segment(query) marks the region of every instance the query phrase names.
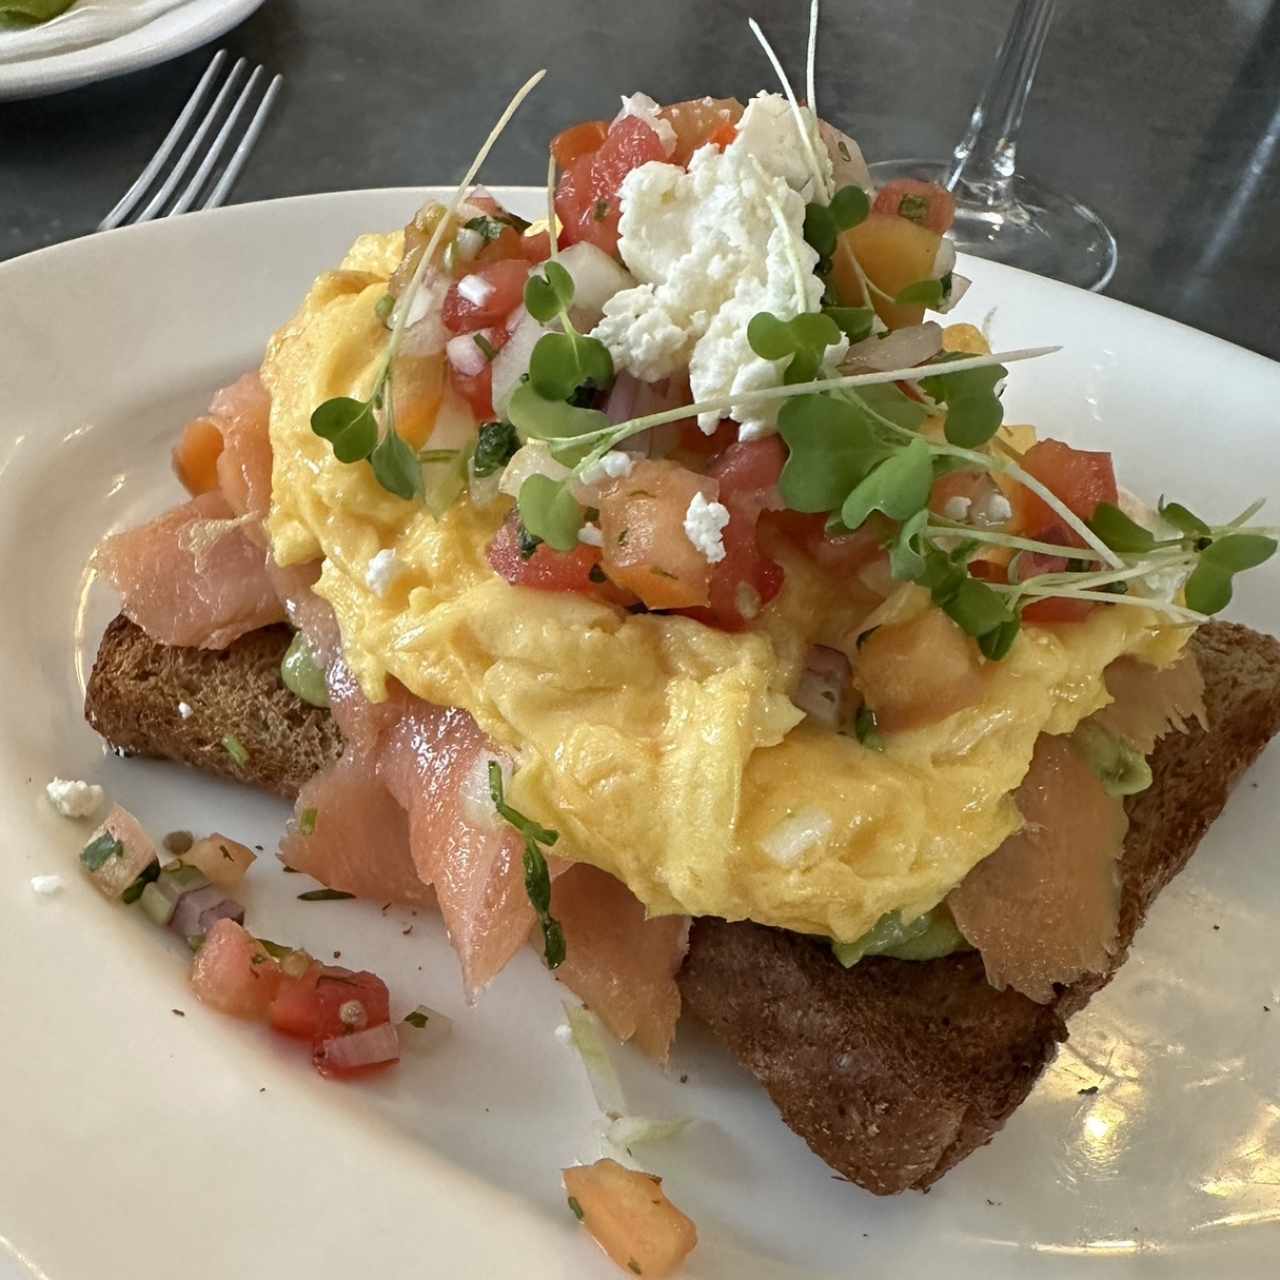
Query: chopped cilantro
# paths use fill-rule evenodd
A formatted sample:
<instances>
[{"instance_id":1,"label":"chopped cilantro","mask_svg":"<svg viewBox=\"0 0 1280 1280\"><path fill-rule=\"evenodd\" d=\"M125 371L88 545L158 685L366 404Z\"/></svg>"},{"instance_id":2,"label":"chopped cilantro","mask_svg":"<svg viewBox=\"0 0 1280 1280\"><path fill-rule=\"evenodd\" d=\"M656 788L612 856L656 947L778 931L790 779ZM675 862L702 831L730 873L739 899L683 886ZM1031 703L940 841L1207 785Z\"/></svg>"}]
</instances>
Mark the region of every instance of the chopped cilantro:
<instances>
[{"instance_id":1,"label":"chopped cilantro","mask_svg":"<svg viewBox=\"0 0 1280 1280\"><path fill-rule=\"evenodd\" d=\"M82 864L91 872L97 872L112 857L120 856L124 851L123 843L108 831L104 831L84 848L80 856Z\"/></svg>"}]
</instances>

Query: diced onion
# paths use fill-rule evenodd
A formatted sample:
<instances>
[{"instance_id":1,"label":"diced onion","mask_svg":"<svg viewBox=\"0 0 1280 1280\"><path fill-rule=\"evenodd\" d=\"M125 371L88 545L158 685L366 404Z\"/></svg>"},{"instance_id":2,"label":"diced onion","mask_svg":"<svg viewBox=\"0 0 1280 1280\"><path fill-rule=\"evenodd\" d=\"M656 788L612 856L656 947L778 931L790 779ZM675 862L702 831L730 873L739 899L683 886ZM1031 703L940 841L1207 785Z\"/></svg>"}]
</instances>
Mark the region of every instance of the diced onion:
<instances>
[{"instance_id":1,"label":"diced onion","mask_svg":"<svg viewBox=\"0 0 1280 1280\"><path fill-rule=\"evenodd\" d=\"M505 415L510 398L520 380L528 371L533 347L548 330L520 306L506 322L510 335L507 342L497 353L492 363L492 400L495 411L499 416Z\"/></svg>"},{"instance_id":2,"label":"diced onion","mask_svg":"<svg viewBox=\"0 0 1280 1280\"><path fill-rule=\"evenodd\" d=\"M178 901L169 926L180 936L188 938L208 933L217 920L226 918L242 925L246 914L242 905L227 897L223 890L214 884L185 893Z\"/></svg>"},{"instance_id":3,"label":"diced onion","mask_svg":"<svg viewBox=\"0 0 1280 1280\"><path fill-rule=\"evenodd\" d=\"M583 1006L575 1006L566 1002L564 1006L573 1044L583 1062L593 1094L601 1111L608 1119L613 1120L625 1114L625 1104L620 1081L611 1059L601 1031L601 1025L597 1017Z\"/></svg>"},{"instance_id":4,"label":"diced onion","mask_svg":"<svg viewBox=\"0 0 1280 1280\"><path fill-rule=\"evenodd\" d=\"M322 1070L349 1071L398 1060L400 1056L399 1040L395 1027L388 1022L375 1027L325 1040L315 1049L313 1057L316 1066Z\"/></svg>"},{"instance_id":5,"label":"diced onion","mask_svg":"<svg viewBox=\"0 0 1280 1280\"><path fill-rule=\"evenodd\" d=\"M400 1024L400 1036L402 1053L434 1049L452 1034L453 1022L448 1016L421 1003L413 1009Z\"/></svg>"},{"instance_id":6,"label":"diced onion","mask_svg":"<svg viewBox=\"0 0 1280 1280\"><path fill-rule=\"evenodd\" d=\"M788 867L796 864L807 852L823 843L830 837L834 824L830 814L813 806L808 806L780 822L759 842L761 850L780 866Z\"/></svg>"},{"instance_id":7,"label":"diced onion","mask_svg":"<svg viewBox=\"0 0 1280 1280\"><path fill-rule=\"evenodd\" d=\"M482 373L488 361L484 352L476 342L474 333L456 335L446 343L446 357L451 367L461 376L474 377Z\"/></svg>"},{"instance_id":8,"label":"diced onion","mask_svg":"<svg viewBox=\"0 0 1280 1280\"><path fill-rule=\"evenodd\" d=\"M516 498L525 480L535 474L545 475L558 482L570 474L570 469L557 461L551 454L546 442L534 440L526 444L517 451L503 472L499 486L500 492Z\"/></svg>"},{"instance_id":9,"label":"diced onion","mask_svg":"<svg viewBox=\"0 0 1280 1280\"><path fill-rule=\"evenodd\" d=\"M584 241L572 245L560 252L557 261L570 275L574 283L573 301L570 313L574 326L585 333L596 325L603 314L605 303L621 290L634 286L635 280L615 259L596 246ZM535 268L534 274L543 274L543 268Z\"/></svg>"},{"instance_id":10,"label":"diced onion","mask_svg":"<svg viewBox=\"0 0 1280 1280\"><path fill-rule=\"evenodd\" d=\"M952 277L952 285L950 295L937 309L942 314L950 312L961 300L969 289L971 282L968 278L953 272Z\"/></svg>"},{"instance_id":11,"label":"diced onion","mask_svg":"<svg viewBox=\"0 0 1280 1280\"><path fill-rule=\"evenodd\" d=\"M621 1115L610 1122L605 1135L609 1142L623 1149L650 1142L662 1141L679 1134L693 1122L691 1116L664 1120L635 1115Z\"/></svg>"},{"instance_id":12,"label":"diced onion","mask_svg":"<svg viewBox=\"0 0 1280 1280\"><path fill-rule=\"evenodd\" d=\"M956 262L956 252L954 242L947 237L943 237L936 252L931 274L931 278L939 280L953 272Z\"/></svg>"},{"instance_id":13,"label":"diced onion","mask_svg":"<svg viewBox=\"0 0 1280 1280\"><path fill-rule=\"evenodd\" d=\"M851 346L840 364L842 374L868 373L911 368L921 364L942 350L942 328L936 322L928 321L921 324L892 331L883 337L871 337Z\"/></svg>"}]
</instances>

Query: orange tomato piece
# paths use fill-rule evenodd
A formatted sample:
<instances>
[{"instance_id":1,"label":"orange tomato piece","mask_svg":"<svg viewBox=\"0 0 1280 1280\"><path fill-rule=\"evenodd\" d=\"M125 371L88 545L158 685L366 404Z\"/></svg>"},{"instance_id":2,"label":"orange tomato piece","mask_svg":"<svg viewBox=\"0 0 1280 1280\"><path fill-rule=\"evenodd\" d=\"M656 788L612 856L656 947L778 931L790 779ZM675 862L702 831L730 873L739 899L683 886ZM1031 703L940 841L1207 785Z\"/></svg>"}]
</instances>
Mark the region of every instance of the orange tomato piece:
<instances>
[{"instance_id":1,"label":"orange tomato piece","mask_svg":"<svg viewBox=\"0 0 1280 1280\"><path fill-rule=\"evenodd\" d=\"M603 120L581 122L558 133L551 142L551 151L558 168L568 168L578 157L592 153L600 147L608 133L609 125Z\"/></svg>"},{"instance_id":2,"label":"orange tomato piece","mask_svg":"<svg viewBox=\"0 0 1280 1280\"><path fill-rule=\"evenodd\" d=\"M635 593L651 609L673 609L708 605L712 565L688 538L682 525L691 500L699 491L708 502L717 500L718 483L667 460L638 462L629 476L615 480L600 491L599 522L603 538L603 570L615 583Z\"/></svg>"},{"instance_id":3,"label":"orange tomato piece","mask_svg":"<svg viewBox=\"0 0 1280 1280\"><path fill-rule=\"evenodd\" d=\"M942 235L949 229L954 221L955 203L953 195L939 184L915 179L899 179L889 183L879 191L873 206L876 212L898 216Z\"/></svg>"},{"instance_id":4,"label":"orange tomato piece","mask_svg":"<svg viewBox=\"0 0 1280 1280\"><path fill-rule=\"evenodd\" d=\"M841 241L848 239L850 246L867 277L884 294L891 299L908 286L930 278L942 237L937 232L901 217L873 211L862 223L841 234ZM893 330L920 323L926 311L922 304L895 304L873 294L873 303L882 320ZM864 305L858 299L847 300L842 292L839 298L848 305ZM843 273L836 281L838 291L844 279Z\"/></svg>"},{"instance_id":5,"label":"orange tomato piece","mask_svg":"<svg viewBox=\"0 0 1280 1280\"><path fill-rule=\"evenodd\" d=\"M1022 457L1020 466L1047 488L1081 519L1091 520L1100 502L1117 504L1118 494L1112 455L1106 452L1078 450L1058 440L1045 439L1032 446ZM1061 522L1061 517L1036 494L1023 485L1016 485L1010 499L1014 508L1013 529L1033 536ZM1064 530L1077 544L1079 535Z\"/></svg>"},{"instance_id":6,"label":"orange tomato piece","mask_svg":"<svg viewBox=\"0 0 1280 1280\"><path fill-rule=\"evenodd\" d=\"M193 497L215 490L219 486L217 463L223 449L223 435L217 424L210 418L201 417L193 420L186 425L179 441L172 451L173 468L179 480Z\"/></svg>"},{"instance_id":7,"label":"orange tomato piece","mask_svg":"<svg viewBox=\"0 0 1280 1280\"><path fill-rule=\"evenodd\" d=\"M737 135L736 124L743 114L744 107L736 98L720 99L705 97L674 104L662 109L658 114L671 124L676 134L676 147L670 159L670 163L685 166L694 152L709 142L723 148L731 143Z\"/></svg>"},{"instance_id":8,"label":"orange tomato piece","mask_svg":"<svg viewBox=\"0 0 1280 1280\"><path fill-rule=\"evenodd\" d=\"M889 733L927 726L981 700L987 678L976 644L941 610L931 606L909 621L879 626L866 635L858 649L853 680L876 715L880 728Z\"/></svg>"},{"instance_id":9,"label":"orange tomato piece","mask_svg":"<svg viewBox=\"0 0 1280 1280\"><path fill-rule=\"evenodd\" d=\"M663 1191L661 1177L625 1167L606 1157L591 1165L563 1169L563 1181L575 1214L608 1256L622 1268L635 1275L660 1278L670 1276L698 1243L695 1224L670 1201Z\"/></svg>"}]
</instances>

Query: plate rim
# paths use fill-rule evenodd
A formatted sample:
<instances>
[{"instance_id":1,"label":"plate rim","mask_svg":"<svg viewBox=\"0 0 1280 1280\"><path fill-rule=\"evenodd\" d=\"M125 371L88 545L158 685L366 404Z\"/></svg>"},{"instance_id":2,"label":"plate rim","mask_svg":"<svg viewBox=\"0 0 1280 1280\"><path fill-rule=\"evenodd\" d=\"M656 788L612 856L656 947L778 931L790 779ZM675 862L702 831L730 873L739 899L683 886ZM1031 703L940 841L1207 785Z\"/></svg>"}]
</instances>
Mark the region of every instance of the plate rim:
<instances>
[{"instance_id":1,"label":"plate rim","mask_svg":"<svg viewBox=\"0 0 1280 1280\"><path fill-rule=\"evenodd\" d=\"M253 14L266 0L192 0L192 4L163 12L142 25L98 44L11 63L0 63L0 101L17 101L49 96L127 74L174 59L221 36ZM163 30L166 25L173 28L171 35ZM152 29L161 26L158 39Z\"/></svg>"}]
</instances>

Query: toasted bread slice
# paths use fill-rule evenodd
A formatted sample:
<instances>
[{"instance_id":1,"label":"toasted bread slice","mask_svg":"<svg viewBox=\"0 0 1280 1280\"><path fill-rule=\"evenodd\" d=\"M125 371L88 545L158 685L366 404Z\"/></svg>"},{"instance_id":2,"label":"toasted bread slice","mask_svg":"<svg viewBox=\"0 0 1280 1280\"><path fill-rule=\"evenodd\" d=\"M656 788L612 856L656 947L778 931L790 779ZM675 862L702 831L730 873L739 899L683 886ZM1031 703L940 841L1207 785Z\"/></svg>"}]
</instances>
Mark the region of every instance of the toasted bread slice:
<instances>
[{"instance_id":1,"label":"toasted bread slice","mask_svg":"<svg viewBox=\"0 0 1280 1280\"><path fill-rule=\"evenodd\" d=\"M1240 626L1215 622L1200 629L1193 642L1203 672L1210 728L1165 736L1152 757L1153 786L1128 802L1130 826L1122 862L1121 944L1109 972L1084 977L1047 1006L987 985L980 956L971 952L923 963L872 957L845 971L825 942L749 923L696 920L681 983L684 1001L764 1084L787 1122L826 1162L856 1183L880 1195L925 1188L996 1133L1028 1094L1066 1034L1066 1021L1115 973L1155 895L1183 867L1240 775L1280 727L1280 642ZM289 638L287 628L272 627L243 638L222 653L168 648L120 616L106 631L89 685L86 715L112 745L129 753L172 758L288 795L341 751L340 738L328 714L301 703L279 680L278 666ZM248 759L237 765L222 743L229 734L244 744ZM194 709L188 720L177 713L182 700Z\"/></svg>"},{"instance_id":2,"label":"toasted bread slice","mask_svg":"<svg viewBox=\"0 0 1280 1280\"><path fill-rule=\"evenodd\" d=\"M1112 978L1155 896L1185 865L1237 779L1280 727L1280 642L1240 626L1215 622L1200 629L1193 642L1204 678L1210 729L1165 735L1151 758L1153 786L1127 802L1130 826L1121 863L1122 898L1117 955L1106 973L1089 975L1061 991L1051 1005L1039 1005L1010 989L999 993L986 983L980 956L974 951L920 964L872 957L845 971L824 942L751 924L696 920L681 985L685 1002L763 1083L788 1123L833 1168L878 1195L925 1188L996 1133L1026 1096L1066 1035L1066 1019Z\"/></svg>"},{"instance_id":3,"label":"toasted bread slice","mask_svg":"<svg viewBox=\"0 0 1280 1280\"><path fill-rule=\"evenodd\" d=\"M341 754L341 736L329 712L303 703L282 683L279 666L293 634L286 625L272 626L250 633L223 650L172 647L156 642L122 614L115 618L104 633L86 691L86 719L121 754L167 758L293 798L306 780ZM243 761L228 750L228 738L243 747ZM185 718L180 707L191 709Z\"/></svg>"}]
</instances>

